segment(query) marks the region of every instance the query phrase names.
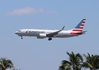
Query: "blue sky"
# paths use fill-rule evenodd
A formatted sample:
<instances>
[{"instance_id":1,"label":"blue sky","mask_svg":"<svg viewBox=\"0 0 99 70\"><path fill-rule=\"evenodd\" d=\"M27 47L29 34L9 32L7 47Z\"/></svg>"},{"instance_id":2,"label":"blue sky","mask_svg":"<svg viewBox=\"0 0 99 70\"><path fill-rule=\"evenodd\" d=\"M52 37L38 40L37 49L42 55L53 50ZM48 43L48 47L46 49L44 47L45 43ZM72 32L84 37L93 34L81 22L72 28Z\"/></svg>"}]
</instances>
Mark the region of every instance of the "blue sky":
<instances>
[{"instance_id":1,"label":"blue sky","mask_svg":"<svg viewBox=\"0 0 99 70\"><path fill-rule=\"evenodd\" d=\"M5 57L12 60L14 64L17 69L26 70L58 70L58 68L61 63L61 61L65 59L68 60L68 56L66 53L67 51L70 52L85 54L87 54L87 52L91 54L98 54L99 52L99 36L98 38L99 32L98 33L99 27L99 0L77 0L73 1L69 0L1 0L0 3L0 27L0 33L1 31L0 38L0 47L1 45L0 53L0 57ZM86 23L84 29L88 32L84 35L78 37L62 39L54 39L51 41L46 40L48 39L38 39L34 37L24 37L24 39L22 41L18 36L14 34L16 30L23 28L32 28L51 29L61 29L65 24L65 30L67 30L75 27L83 18L86 18Z\"/></svg>"}]
</instances>

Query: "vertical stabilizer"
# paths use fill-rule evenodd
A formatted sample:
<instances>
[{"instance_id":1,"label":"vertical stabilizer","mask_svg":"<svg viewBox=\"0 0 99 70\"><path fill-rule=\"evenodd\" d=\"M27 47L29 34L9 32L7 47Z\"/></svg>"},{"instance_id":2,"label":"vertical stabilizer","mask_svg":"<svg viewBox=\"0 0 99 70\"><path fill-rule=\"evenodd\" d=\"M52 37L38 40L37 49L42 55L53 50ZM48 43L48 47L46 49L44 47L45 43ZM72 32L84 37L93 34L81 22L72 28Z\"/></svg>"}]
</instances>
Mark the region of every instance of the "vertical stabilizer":
<instances>
[{"instance_id":1,"label":"vertical stabilizer","mask_svg":"<svg viewBox=\"0 0 99 70\"><path fill-rule=\"evenodd\" d=\"M86 19L82 19L80 23L74 28L77 29L83 29L84 27L84 26Z\"/></svg>"},{"instance_id":2,"label":"vertical stabilizer","mask_svg":"<svg viewBox=\"0 0 99 70\"><path fill-rule=\"evenodd\" d=\"M85 23L86 19L82 19L80 23L73 29L72 28L71 34L76 34L80 32L83 32L83 30Z\"/></svg>"}]
</instances>

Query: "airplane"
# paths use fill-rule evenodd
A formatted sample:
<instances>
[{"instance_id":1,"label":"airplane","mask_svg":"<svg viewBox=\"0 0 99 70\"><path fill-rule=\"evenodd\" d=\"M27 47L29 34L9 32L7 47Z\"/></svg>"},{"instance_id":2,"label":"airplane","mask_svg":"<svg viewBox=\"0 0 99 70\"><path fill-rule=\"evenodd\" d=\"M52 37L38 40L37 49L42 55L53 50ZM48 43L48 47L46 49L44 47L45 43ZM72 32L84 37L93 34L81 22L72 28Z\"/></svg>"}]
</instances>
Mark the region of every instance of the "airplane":
<instances>
[{"instance_id":1,"label":"airplane","mask_svg":"<svg viewBox=\"0 0 99 70\"><path fill-rule=\"evenodd\" d=\"M82 19L80 23L74 28L69 30L64 30L65 26L61 27L63 28L59 30L52 30L38 29L21 29L15 32L15 34L21 37L22 40L23 38L23 36L38 37L36 38L41 39L48 38L49 41L53 39L51 38L66 38L78 36L84 34L86 33L84 32L88 32L83 30L86 19Z\"/></svg>"}]
</instances>

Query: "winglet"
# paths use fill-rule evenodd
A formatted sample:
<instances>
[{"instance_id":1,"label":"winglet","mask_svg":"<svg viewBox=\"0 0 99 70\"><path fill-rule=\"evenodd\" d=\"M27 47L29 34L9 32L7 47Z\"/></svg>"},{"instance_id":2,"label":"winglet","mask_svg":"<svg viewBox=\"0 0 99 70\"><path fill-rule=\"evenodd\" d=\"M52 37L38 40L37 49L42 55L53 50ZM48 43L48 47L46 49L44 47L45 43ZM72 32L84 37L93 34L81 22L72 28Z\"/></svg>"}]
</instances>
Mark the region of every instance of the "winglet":
<instances>
[{"instance_id":1,"label":"winglet","mask_svg":"<svg viewBox=\"0 0 99 70\"><path fill-rule=\"evenodd\" d=\"M64 27L60 30L64 30L65 26L62 26Z\"/></svg>"}]
</instances>

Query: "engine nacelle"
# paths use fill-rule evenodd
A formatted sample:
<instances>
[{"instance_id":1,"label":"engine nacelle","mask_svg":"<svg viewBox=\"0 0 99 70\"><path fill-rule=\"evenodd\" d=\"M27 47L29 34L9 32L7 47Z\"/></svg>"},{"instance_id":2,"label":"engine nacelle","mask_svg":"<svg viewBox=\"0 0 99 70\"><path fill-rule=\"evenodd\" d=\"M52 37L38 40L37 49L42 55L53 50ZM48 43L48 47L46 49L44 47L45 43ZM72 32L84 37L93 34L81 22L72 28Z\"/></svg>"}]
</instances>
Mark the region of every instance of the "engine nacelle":
<instances>
[{"instance_id":1,"label":"engine nacelle","mask_svg":"<svg viewBox=\"0 0 99 70\"><path fill-rule=\"evenodd\" d=\"M42 33L43 34L40 34L36 37L41 39L46 38L46 34Z\"/></svg>"}]
</instances>

